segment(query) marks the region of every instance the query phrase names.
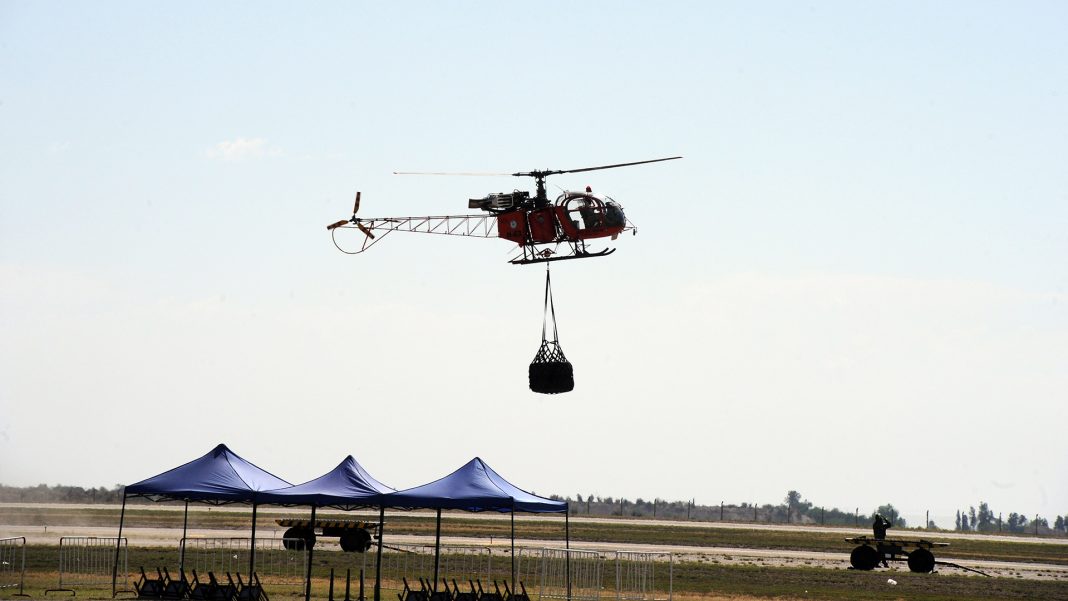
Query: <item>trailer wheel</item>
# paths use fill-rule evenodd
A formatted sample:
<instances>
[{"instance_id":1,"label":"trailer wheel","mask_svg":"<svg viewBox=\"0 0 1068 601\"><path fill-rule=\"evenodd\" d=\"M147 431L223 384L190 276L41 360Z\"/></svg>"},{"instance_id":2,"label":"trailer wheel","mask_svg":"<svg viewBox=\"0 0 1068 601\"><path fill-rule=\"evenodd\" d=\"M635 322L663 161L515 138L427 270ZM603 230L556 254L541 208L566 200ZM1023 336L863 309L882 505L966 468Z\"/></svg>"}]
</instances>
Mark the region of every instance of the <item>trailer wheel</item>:
<instances>
[{"instance_id":1,"label":"trailer wheel","mask_svg":"<svg viewBox=\"0 0 1068 601\"><path fill-rule=\"evenodd\" d=\"M932 552L924 548L917 548L908 555L907 561L910 571L918 573L929 573L933 571L935 564L935 559Z\"/></svg>"},{"instance_id":2,"label":"trailer wheel","mask_svg":"<svg viewBox=\"0 0 1068 601\"><path fill-rule=\"evenodd\" d=\"M367 530L361 529L355 529L341 534L339 543L343 551L348 552L357 552L362 553L368 550L371 545L371 535Z\"/></svg>"},{"instance_id":3,"label":"trailer wheel","mask_svg":"<svg viewBox=\"0 0 1068 601\"><path fill-rule=\"evenodd\" d=\"M879 553L872 547L865 545L859 545L851 551L850 560L851 566L855 569L868 571L874 569L877 565L879 561Z\"/></svg>"},{"instance_id":4,"label":"trailer wheel","mask_svg":"<svg viewBox=\"0 0 1068 601\"><path fill-rule=\"evenodd\" d=\"M310 529L298 526L287 529L283 534L283 545L285 549L293 551L302 551L310 547L314 546L315 540L314 532Z\"/></svg>"}]
</instances>

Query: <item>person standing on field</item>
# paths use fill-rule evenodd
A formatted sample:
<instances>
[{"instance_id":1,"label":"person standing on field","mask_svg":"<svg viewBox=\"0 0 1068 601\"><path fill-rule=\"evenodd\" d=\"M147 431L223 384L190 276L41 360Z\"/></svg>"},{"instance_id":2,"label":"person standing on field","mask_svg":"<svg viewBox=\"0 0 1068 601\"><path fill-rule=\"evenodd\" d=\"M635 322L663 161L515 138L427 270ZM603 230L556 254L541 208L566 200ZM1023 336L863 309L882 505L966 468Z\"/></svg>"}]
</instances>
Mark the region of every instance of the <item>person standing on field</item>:
<instances>
[{"instance_id":1,"label":"person standing on field","mask_svg":"<svg viewBox=\"0 0 1068 601\"><path fill-rule=\"evenodd\" d=\"M884 518L881 514L875 514L875 518L873 524L873 532L875 540L885 540L887 528L888 529L892 527L892 523Z\"/></svg>"}]
</instances>

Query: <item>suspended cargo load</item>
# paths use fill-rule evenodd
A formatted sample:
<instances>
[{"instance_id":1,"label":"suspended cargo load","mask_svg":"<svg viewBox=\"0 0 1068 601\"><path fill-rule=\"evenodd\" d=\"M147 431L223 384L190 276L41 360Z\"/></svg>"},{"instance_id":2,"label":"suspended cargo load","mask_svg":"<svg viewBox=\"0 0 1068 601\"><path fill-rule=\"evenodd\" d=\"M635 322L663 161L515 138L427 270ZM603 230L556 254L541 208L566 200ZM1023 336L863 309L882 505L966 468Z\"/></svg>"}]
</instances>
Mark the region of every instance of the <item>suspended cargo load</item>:
<instances>
[{"instance_id":1,"label":"suspended cargo load","mask_svg":"<svg viewBox=\"0 0 1068 601\"><path fill-rule=\"evenodd\" d=\"M528 370L529 386L532 391L543 394L558 394L574 390L573 366L566 358L559 343L555 311L551 291L551 282L547 264L546 274L545 305L543 315L543 332L541 344L537 353ZM546 321L551 316L553 323L553 340L548 340L547 335Z\"/></svg>"}]
</instances>

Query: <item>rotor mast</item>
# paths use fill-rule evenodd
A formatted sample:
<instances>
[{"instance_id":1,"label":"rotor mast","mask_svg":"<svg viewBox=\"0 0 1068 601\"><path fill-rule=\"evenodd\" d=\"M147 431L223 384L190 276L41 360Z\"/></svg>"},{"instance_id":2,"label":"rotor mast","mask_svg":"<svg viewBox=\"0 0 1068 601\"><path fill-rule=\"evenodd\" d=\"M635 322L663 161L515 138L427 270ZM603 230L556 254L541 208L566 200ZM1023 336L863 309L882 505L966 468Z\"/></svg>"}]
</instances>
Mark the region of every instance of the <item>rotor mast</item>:
<instances>
[{"instance_id":1,"label":"rotor mast","mask_svg":"<svg viewBox=\"0 0 1068 601\"><path fill-rule=\"evenodd\" d=\"M535 198L533 200L535 208L542 208L548 206L549 202L545 185L545 177L556 172L544 171L534 171L527 174L513 174L516 175L529 175L535 178L536 188Z\"/></svg>"}]
</instances>

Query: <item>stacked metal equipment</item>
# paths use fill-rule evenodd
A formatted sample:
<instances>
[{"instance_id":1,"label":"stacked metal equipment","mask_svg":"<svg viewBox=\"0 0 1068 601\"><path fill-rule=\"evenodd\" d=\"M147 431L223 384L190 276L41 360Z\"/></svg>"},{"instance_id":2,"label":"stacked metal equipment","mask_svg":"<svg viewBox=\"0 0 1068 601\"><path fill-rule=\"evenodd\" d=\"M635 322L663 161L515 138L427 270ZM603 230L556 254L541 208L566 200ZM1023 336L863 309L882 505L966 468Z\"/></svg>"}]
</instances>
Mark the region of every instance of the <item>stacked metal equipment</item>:
<instances>
[{"instance_id":1,"label":"stacked metal equipment","mask_svg":"<svg viewBox=\"0 0 1068 601\"><path fill-rule=\"evenodd\" d=\"M567 392L574 390L573 366L566 358L559 343L556 319L551 290L551 281L547 263L546 268L546 278L542 341L538 351L530 365L528 373L530 389L535 392L545 394L555 394ZM553 340L547 340L547 319L551 315L553 323Z\"/></svg>"}]
</instances>

